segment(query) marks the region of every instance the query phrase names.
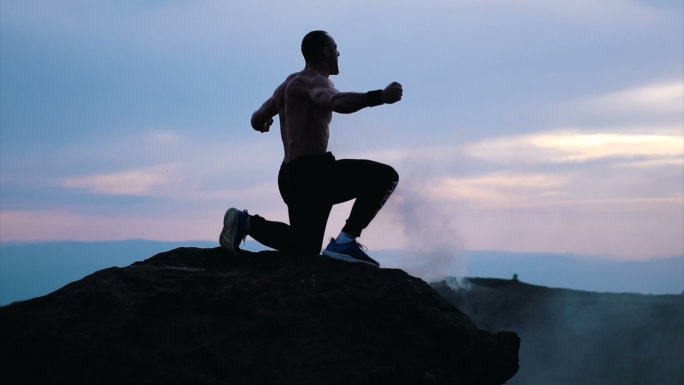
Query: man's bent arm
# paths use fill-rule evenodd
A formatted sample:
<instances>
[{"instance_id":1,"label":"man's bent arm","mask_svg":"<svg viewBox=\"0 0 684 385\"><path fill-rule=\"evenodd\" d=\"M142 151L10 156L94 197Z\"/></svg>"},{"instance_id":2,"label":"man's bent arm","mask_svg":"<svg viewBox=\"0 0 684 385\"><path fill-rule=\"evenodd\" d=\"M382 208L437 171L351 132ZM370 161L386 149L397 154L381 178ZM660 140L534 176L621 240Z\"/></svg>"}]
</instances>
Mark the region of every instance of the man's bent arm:
<instances>
[{"instance_id":1,"label":"man's bent arm","mask_svg":"<svg viewBox=\"0 0 684 385\"><path fill-rule=\"evenodd\" d=\"M296 76L296 74L292 74L281 84L276 89L273 94L258 110L253 113L251 120L251 124L254 129L263 133L268 131L273 122L272 118L278 114L278 101L283 99L285 90L288 82Z\"/></svg>"},{"instance_id":2,"label":"man's bent arm","mask_svg":"<svg viewBox=\"0 0 684 385\"><path fill-rule=\"evenodd\" d=\"M258 131L263 132L267 132L273 122L273 117L278 114L277 106L273 97L271 97L257 110L252 114L251 120L251 124L252 128Z\"/></svg>"}]
</instances>

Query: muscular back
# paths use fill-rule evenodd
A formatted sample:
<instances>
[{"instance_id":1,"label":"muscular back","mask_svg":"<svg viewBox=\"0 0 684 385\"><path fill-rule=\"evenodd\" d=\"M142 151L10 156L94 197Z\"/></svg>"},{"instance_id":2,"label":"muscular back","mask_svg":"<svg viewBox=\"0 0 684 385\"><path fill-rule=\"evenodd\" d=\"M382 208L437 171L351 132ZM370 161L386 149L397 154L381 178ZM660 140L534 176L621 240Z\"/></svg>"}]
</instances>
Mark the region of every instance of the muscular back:
<instances>
[{"instance_id":1,"label":"muscular back","mask_svg":"<svg viewBox=\"0 0 684 385\"><path fill-rule=\"evenodd\" d=\"M302 71L289 78L284 93L284 100L278 103L278 109L280 120L281 132L285 153L285 163L301 156L324 154L327 150L329 135L329 126L332 116L332 111L315 104L309 94L314 90L320 88L327 88L334 89L332 84L328 79L310 71Z\"/></svg>"},{"instance_id":2,"label":"muscular back","mask_svg":"<svg viewBox=\"0 0 684 385\"><path fill-rule=\"evenodd\" d=\"M315 95L321 92L328 94L334 94L338 93L329 79L313 71L306 69L300 72L292 74L280 85L276 89L272 97L264 103L260 109L255 112L252 118L252 125L256 129L254 120L267 119L278 113L284 152L284 163L288 162L302 156L324 154L327 150L329 135L329 126L332 116L332 111L330 107L317 103Z\"/></svg>"}]
</instances>

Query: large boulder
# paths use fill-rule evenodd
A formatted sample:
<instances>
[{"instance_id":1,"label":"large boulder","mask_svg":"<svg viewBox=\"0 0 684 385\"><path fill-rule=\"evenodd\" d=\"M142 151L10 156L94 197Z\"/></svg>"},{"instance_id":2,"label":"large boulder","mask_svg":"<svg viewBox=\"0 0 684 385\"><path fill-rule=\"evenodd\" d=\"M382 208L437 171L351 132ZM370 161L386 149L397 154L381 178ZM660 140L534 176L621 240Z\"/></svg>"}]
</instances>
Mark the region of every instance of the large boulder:
<instances>
[{"instance_id":1,"label":"large boulder","mask_svg":"<svg viewBox=\"0 0 684 385\"><path fill-rule=\"evenodd\" d=\"M0 308L0 340L3 383L13 378L19 383L82 384L368 384L502 384L518 371L519 338L512 332L491 333L478 329L471 320L423 281L396 269L379 269L366 265L340 262L323 257L300 257L273 252L247 253L236 257L220 249L178 248L126 267L103 269L45 296Z\"/></svg>"}]
</instances>

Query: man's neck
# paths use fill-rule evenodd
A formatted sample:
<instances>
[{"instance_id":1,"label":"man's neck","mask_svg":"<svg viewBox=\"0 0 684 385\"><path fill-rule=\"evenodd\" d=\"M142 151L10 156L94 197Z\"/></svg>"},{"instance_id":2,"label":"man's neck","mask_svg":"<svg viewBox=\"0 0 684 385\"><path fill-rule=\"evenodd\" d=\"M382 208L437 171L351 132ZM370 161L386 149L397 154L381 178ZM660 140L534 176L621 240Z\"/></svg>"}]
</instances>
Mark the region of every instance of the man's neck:
<instances>
[{"instance_id":1,"label":"man's neck","mask_svg":"<svg viewBox=\"0 0 684 385\"><path fill-rule=\"evenodd\" d=\"M312 71L324 77L329 78L330 74L330 72L327 66L319 64L311 63L307 63L305 68L304 70Z\"/></svg>"}]
</instances>

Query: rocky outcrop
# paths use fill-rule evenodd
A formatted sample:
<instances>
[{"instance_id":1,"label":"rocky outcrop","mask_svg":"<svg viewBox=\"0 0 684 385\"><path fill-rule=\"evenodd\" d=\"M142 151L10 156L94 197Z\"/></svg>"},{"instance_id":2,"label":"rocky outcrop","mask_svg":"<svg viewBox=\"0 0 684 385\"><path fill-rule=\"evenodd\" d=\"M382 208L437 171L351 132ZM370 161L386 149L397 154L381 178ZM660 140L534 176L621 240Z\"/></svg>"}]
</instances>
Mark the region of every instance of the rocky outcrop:
<instances>
[{"instance_id":1,"label":"rocky outcrop","mask_svg":"<svg viewBox=\"0 0 684 385\"><path fill-rule=\"evenodd\" d=\"M523 282L517 279L464 278L459 280L451 279L431 284L443 297L467 314L478 326L487 330L515 330L524 342L519 353L522 368L509 383L513 384L536 385L577 385L634 384L684 385L684 367L680 358L684 357L684 295L647 295L632 293L603 293L544 287Z\"/></svg>"},{"instance_id":2,"label":"rocky outcrop","mask_svg":"<svg viewBox=\"0 0 684 385\"><path fill-rule=\"evenodd\" d=\"M247 253L241 256L231 256L220 249L179 248L126 267L101 270L48 295L0 308L0 339L3 384L10 378L20 379L15 383L88 384L502 384L518 371L519 338L512 332L489 333L477 328L469 318L435 292L428 284L397 269L381 269L320 258L288 256L275 252Z\"/></svg>"}]
</instances>

